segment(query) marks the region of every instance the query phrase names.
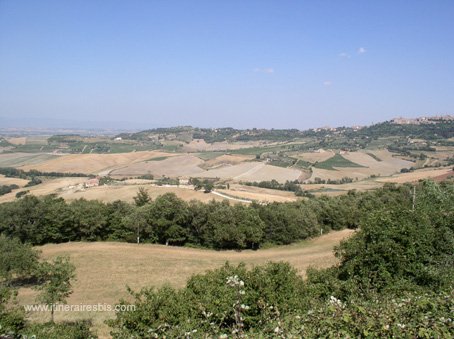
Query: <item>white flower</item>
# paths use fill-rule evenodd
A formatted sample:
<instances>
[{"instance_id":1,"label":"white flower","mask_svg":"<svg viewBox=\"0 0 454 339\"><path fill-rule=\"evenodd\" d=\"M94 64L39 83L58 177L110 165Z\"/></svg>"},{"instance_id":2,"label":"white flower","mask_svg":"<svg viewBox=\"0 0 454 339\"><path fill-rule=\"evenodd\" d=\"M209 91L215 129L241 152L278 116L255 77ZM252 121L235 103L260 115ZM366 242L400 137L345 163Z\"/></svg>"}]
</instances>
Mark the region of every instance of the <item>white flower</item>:
<instances>
[{"instance_id":1,"label":"white flower","mask_svg":"<svg viewBox=\"0 0 454 339\"><path fill-rule=\"evenodd\" d=\"M341 302L342 301L333 296L331 296L329 301L331 304L336 306L339 307L343 308L344 306L345 305Z\"/></svg>"},{"instance_id":2,"label":"white flower","mask_svg":"<svg viewBox=\"0 0 454 339\"><path fill-rule=\"evenodd\" d=\"M274 329L275 334L276 333L279 333L280 329L278 326Z\"/></svg>"}]
</instances>

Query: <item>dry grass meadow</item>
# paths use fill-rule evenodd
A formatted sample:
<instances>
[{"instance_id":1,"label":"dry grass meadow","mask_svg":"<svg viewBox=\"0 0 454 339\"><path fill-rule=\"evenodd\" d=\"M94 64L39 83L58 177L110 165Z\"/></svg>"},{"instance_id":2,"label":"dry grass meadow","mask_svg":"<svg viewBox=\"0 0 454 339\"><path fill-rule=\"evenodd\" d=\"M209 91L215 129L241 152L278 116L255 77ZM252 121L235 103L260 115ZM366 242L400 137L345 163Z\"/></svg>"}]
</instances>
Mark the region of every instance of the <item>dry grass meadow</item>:
<instances>
[{"instance_id":1,"label":"dry grass meadow","mask_svg":"<svg viewBox=\"0 0 454 339\"><path fill-rule=\"evenodd\" d=\"M297 269L303 277L308 267L324 268L334 265L337 261L333 254L333 249L339 242L352 234L352 230L344 230L327 234L320 237L296 244L255 251L217 251L176 247L169 247L160 245L116 243L112 242L96 242L90 243L78 242L62 244L51 244L39 247L42 259L50 259L59 255L69 255L76 268L77 280L74 284L74 293L68 298L68 304L72 305L85 304L115 304L122 298L128 298L126 290L127 285L136 290L148 286L160 287L166 284L176 287L182 287L191 275L222 266L227 261L235 264L243 262L250 266L262 264L272 261L283 261L288 262ZM101 337L108 337L109 330L103 321L113 317L113 313L103 312L56 312L56 321L80 319L92 319L94 328ZM19 291L19 303L24 304L35 304L36 291L25 288ZM36 312L29 315L30 319L41 321L49 320L50 314Z\"/></svg>"}]
</instances>

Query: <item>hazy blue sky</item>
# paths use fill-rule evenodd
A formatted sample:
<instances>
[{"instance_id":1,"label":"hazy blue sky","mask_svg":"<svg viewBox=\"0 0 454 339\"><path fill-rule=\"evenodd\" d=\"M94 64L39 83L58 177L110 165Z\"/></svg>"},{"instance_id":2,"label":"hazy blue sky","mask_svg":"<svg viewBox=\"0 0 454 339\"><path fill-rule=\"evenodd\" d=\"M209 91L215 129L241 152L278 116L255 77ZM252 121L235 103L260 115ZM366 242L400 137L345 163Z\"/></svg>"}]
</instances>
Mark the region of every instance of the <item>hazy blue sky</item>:
<instances>
[{"instance_id":1,"label":"hazy blue sky","mask_svg":"<svg viewBox=\"0 0 454 339\"><path fill-rule=\"evenodd\" d=\"M397 116L412 116L454 113L454 0L330 1L317 0L307 1L259 1L133 0L127 1L97 0L45 1L0 0L0 121L28 125L46 122L63 125L78 124L84 121L107 122L106 127L137 127L142 128L173 125L294 128L364 124L381 121Z\"/></svg>"}]
</instances>

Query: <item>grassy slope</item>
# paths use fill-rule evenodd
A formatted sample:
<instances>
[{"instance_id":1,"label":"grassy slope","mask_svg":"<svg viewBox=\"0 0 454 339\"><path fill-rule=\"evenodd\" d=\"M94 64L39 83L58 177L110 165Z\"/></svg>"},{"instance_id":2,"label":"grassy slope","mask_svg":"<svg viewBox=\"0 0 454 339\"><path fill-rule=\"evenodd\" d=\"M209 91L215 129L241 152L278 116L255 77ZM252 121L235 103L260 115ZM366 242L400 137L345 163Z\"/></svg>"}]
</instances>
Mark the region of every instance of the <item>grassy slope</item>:
<instances>
[{"instance_id":1,"label":"grassy slope","mask_svg":"<svg viewBox=\"0 0 454 339\"><path fill-rule=\"evenodd\" d=\"M74 293L68 300L68 304L95 304L99 303L114 304L122 297L127 297L126 284L136 290L146 286L161 286L165 284L169 284L175 287L182 287L192 274L219 267L227 261L234 263L244 262L250 265L257 265L272 261L286 261L292 264L303 275L309 266L320 267L326 267L337 263L332 250L342 239L350 235L352 230L336 231L315 239L292 245L256 251L217 251L143 244L142 245L108 242L53 244L43 246L38 248L42 253L42 257L46 259L65 254L70 255L72 261L76 266L77 280L74 284ZM56 312L56 321L79 319L93 319L95 328L101 336L105 337L108 333L108 328L103 324L104 320L113 317L112 313L94 312L90 313L86 312L73 313ZM19 296L20 304L33 304L36 292L29 289L21 289ZM41 313L32 313L29 318L39 321L49 320L49 314Z\"/></svg>"}]
</instances>

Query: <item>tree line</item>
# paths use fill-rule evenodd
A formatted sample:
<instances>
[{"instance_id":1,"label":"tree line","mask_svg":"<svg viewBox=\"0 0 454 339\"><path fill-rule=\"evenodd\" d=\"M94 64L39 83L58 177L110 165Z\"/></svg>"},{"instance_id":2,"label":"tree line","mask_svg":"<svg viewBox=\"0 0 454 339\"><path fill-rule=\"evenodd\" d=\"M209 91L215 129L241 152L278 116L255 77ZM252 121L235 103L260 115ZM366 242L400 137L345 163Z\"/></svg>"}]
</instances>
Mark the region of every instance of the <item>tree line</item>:
<instances>
[{"instance_id":1,"label":"tree line","mask_svg":"<svg viewBox=\"0 0 454 339\"><path fill-rule=\"evenodd\" d=\"M50 172L43 172L33 169L28 171L24 171L24 170L11 167L0 167L0 174L4 175L5 177L9 177L25 179L33 178L38 176L51 177L93 177L93 175L89 175L82 173L74 173Z\"/></svg>"},{"instance_id":2,"label":"tree line","mask_svg":"<svg viewBox=\"0 0 454 339\"><path fill-rule=\"evenodd\" d=\"M289 203L272 203L267 205L253 204L247 206L239 204L231 205L227 201L203 203L196 201L185 202L173 194L165 194L152 201L144 190L138 193L133 204L122 201L116 201L109 203L80 199L68 202L53 195L41 197L25 196L15 201L0 204L0 233L36 245L74 241L116 241L156 243L183 246L197 246L216 249L257 249L266 244L288 244L334 230L358 227L361 219L372 211L391 205L407 208L411 203L411 185L398 186L388 185L383 188L375 191L360 193L353 191L344 196L311 198Z\"/></svg>"},{"instance_id":3,"label":"tree line","mask_svg":"<svg viewBox=\"0 0 454 339\"><path fill-rule=\"evenodd\" d=\"M12 190L19 188L19 186L15 184L10 184L12 185L0 185L0 196L3 195L7 194L11 192L12 192Z\"/></svg>"},{"instance_id":4,"label":"tree line","mask_svg":"<svg viewBox=\"0 0 454 339\"><path fill-rule=\"evenodd\" d=\"M308 192L304 192L300 185L300 183L298 180L290 181L287 180L284 184L279 183L279 182L274 179L270 181L250 182L245 182L242 184L249 186L253 186L257 187L264 188L279 190L293 192L297 196L308 196L311 194Z\"/></svg>"}]
</instances>

